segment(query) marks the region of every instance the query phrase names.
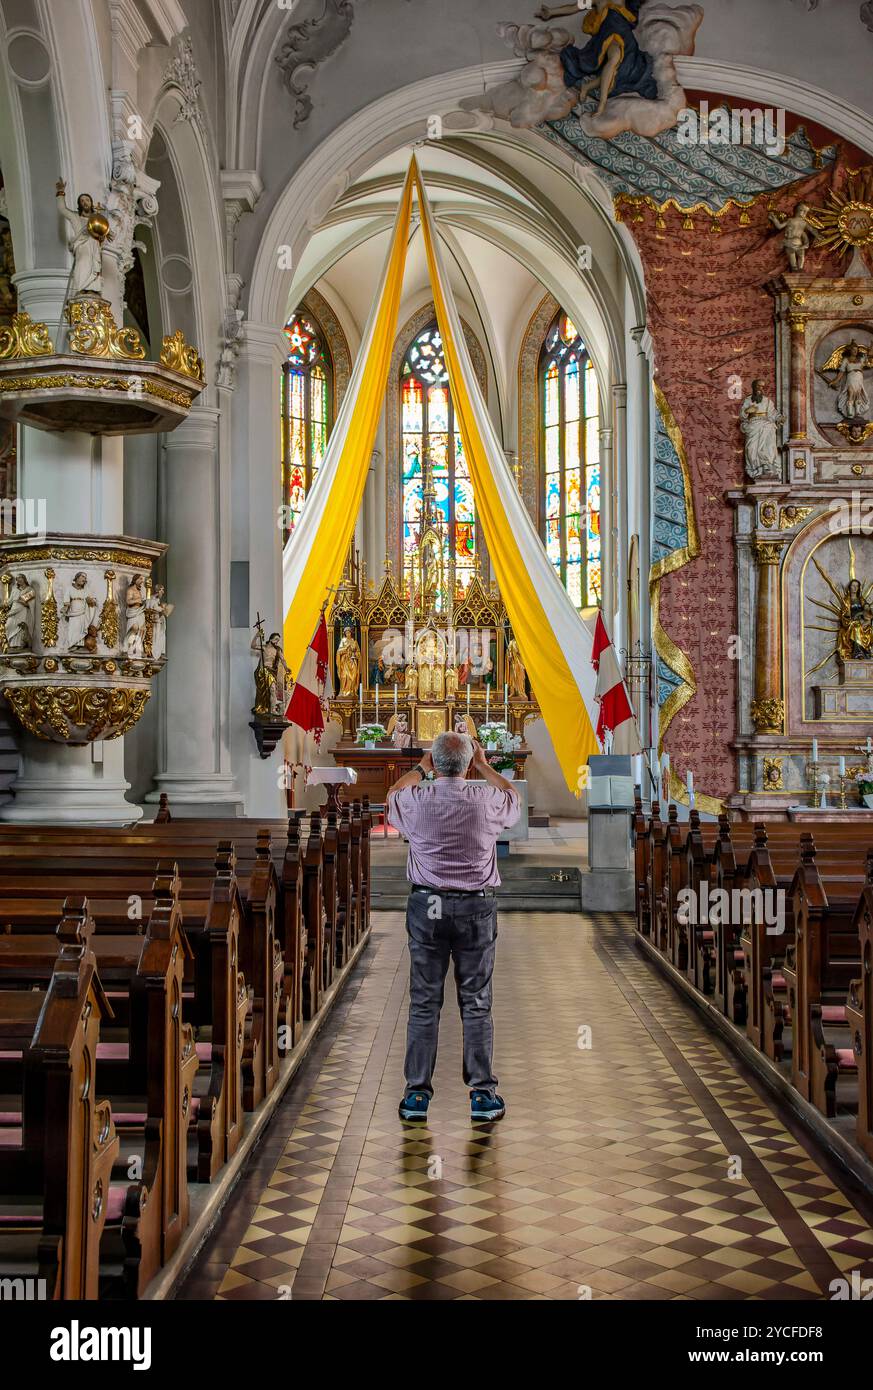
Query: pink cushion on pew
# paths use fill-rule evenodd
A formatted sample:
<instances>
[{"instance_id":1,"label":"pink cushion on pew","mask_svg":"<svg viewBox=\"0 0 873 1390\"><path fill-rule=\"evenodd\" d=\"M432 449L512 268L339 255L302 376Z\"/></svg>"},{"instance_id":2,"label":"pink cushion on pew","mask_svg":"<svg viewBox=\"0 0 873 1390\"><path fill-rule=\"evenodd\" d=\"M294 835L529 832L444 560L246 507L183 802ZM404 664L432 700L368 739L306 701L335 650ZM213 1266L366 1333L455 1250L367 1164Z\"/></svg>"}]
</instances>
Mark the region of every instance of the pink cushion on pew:
<instances>
[{"instance_id":1,"label":"pink cushion on pew","mask_svg":"<svg viewBox=\"0 0 873 1390\"><path fill-rule=\"evenodd\" d=\"M845 1007L840 1005L834 1005L830 1006L823 1006L821 1012L823 1022L832 1024L845 1022Z\"/></svg>"},{"instance_id":2,"label":"pink cushion on pew","mask_svg":"<svg viewBox=\"0 0 873 1390\"><path fill-rule=\"evenodd\" d=\"M15 1148L20 1147L22 1138L22 1129L19 1127L9 1127L5 1128L0 1128L0 1148Z\"/></svg>"},{"instance_id":3,"label":"pink cushion on pew","mask_svg":"<svg viewBox=\"0 0 873 1390\"><path fill-rule=\"evenodd\" d=\"M127 1189L127 1185L117 1184L111 1184L108 1192L106 1219L107 1223L116 1223L121 1221Z\"/></svg>"},{"instance_id":4,"label":"pink cushion on pew","mask_svg":"<svg viewBox=\"0 0 873 1390\"><path fill-rule=\"evenodd\" d=\"M21 1050L11 1050L13 1051L0 1050L0 1060L20 1060L23 1054Z\"/></svg>"},{"instance_id":5,"label":"pink cushion on pew","mask_svg":"<svg viewBox=\"0 0 873 1390\"><path fill-rule=\"evenodd\" d=\"M23 1226L32 1227L38 1227L42 1225L43 1214L41 1206L34 1206L30 1211L25 1208L18 1210L13 1209L0 1213L0 1229L7 1227L19 1228Z\"/></svg>"},{"instance_id":6,"label":"pink cushion on pew","mask_svg":"<svg viewBox=\"0 0 873 1390\"><path fill-rule=\"evenodd\" d=\"M115 1060L126 1061L129 1057L129 1049L128 1044L119 1042L98 1042L97 1049L97 1060Z\"/></svg>"},{"instance_id":7,"label":"pink cushion on pew","mask_svg":"<svg viewBox=\"0 0 873 1390\"><path fill-rule=\"evenodd\" d=\"M774 972L771 977L771 985L774 990L785 990L787 987L785 977L780 973Z\"/></svg>"},{"instance_id":8,"label":"pink cushion on pew","mask_svg":"<svg viewBox=\"0 0 873 1390\"><path fill-rule=\"evenodd\" d=\"M120 1112L113 1110L112 1117L117 1126L139 1126L145 1124L147 1117L146 1112Z\"/></svg>"},{"instance_id":9,"label":"pink cushion on pew","mask_svg":"<svg viewBox=\"0 0 873 1390\"><path fill-rule=\"evenodd\" d=\"M212 1044L207 1042L196 1042L195 1047L199 1060L209 1062L212 1057Z\"/></svg>"},{"instance_id":10,"label":"pink cushion on pew","mask_svg":"<svg viewBox=\"0 0 873 1390\"><path fill-rule=\"evenodd\" d=\"M6 1112L0 1112L0 1126L16 1125L21 1123L21 1111L8 1111Z\"/></svg>"},{"instance_id":11,"label":"pink cushion on pew","mask_svg":"<svg viewBox=\"0 0 873 1390\"><path fill-rule=\"evenodd\" d=\"M838 1064L841 1069L852 1070L857 1070L857 1064L856 1059L852 1048L846 1049L836 1049L836 1055Z\"/></svg>"}]
</instances>

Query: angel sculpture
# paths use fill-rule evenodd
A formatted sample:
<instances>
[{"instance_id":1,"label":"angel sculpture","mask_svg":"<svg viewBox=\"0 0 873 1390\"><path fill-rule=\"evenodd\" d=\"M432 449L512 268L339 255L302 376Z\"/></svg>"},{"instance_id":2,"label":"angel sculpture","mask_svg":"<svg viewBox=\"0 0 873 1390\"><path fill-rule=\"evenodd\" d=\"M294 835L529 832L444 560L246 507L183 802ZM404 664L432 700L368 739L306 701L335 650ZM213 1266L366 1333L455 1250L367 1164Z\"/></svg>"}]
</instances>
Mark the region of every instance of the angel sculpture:
<instances>
[{"instance_id":1,"label":"angel sculpture","mask_svg":"<svg viewBox=\"0 0 873 1390\"><path fill-rule=\"evenodd\" d=\"M818 373L830 388L837 391L836 408L845 421L866 421L870 410L870 401L864 379L864 373L873 369L873 357L870 347L865 347L853 340L836 348Z\"/></svg>"},{"instance_id":2,"label":"angel sculpture","mask_svg":"<svg viewBox=\"0 0 873 1390\"><path fill-rule=\"evenodd\" d=\"M387 736L392 739L394 747L398 749L408 748L411 744L411 735L409 731L408 715L400 710L397 714L393 715L389 721L386 732Z\"/></svg>"},{"instance_id":3,"label":"angel sculpture","mask_svg":"<svg viewBox=\"0 0 873 1390\"><path fill-rule=\"evenodd\" d=\"M777 229L784 232L783 246L791 271L803 271L806 253L815 238L816 224L809 215L810 205L800 201L795 207L793 214L788 215L770 211L770 220Z\"/></svg>"}]
</instances>

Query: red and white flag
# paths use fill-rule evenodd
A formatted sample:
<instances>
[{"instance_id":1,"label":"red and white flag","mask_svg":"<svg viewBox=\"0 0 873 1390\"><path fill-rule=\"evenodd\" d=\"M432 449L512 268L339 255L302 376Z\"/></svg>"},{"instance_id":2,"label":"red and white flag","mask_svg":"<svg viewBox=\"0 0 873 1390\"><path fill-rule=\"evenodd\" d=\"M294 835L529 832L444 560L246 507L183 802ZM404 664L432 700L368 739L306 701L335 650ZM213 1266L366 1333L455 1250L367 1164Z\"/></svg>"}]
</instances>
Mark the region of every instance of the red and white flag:
<instances>
[{"instance_id":1,"label":"red and white flag","mask_svg":"<svg viewBox=\"0 0 873 1390\"><path fill-rule=\"evenodd\" d=\"M629 698L617 656L606 629L601 612L598 612L592 648L592 664L597 674L595 697L599 706L596 734L601 746L605 744L607 732L612 732L611 752L618 754L635 754L643 751L635 714Z\"/></svg>"},{"instance_id":2,"label":"red and white flag","mask_svg":"<svg viewBox=\"0 0 873 1390\"><path fill-rule=\"evenodd\" d=\"M298 727L303 735L310 734L314 737L316 744L320 743L325 725L323 704L333 693L328 671L329 653L328 635L325 617L322 612L315 634L306 651L301 668L285 712L285 718Z\"/></svg>"}]
</instances>

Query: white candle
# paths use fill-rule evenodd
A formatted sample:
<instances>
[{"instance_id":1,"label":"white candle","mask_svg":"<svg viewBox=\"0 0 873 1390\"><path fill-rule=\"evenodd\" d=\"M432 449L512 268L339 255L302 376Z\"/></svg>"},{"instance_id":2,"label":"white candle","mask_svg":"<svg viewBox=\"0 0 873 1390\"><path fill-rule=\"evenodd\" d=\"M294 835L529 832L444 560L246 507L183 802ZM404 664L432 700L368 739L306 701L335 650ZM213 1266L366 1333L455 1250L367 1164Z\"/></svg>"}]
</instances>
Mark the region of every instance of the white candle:
<instances>
[{"instance_id":1,"label":"white candle","mask_svg":"<svg viewBox=\"0 0 873 1390\"><path fill-rule=\"evenodd\" d=\"M380 688L378 683L375 687L375 720L377 724L379 721L379 692Z\"/></svg>"},{"instance_id":2,"label":"white candle","mask_svg":"<svg viewBox=\"0 0 873 1390\"><path fill-rule=\"evenodd\" d=\"M812 760L813 764L817 764L818 760L818 747L817 738L814 737L812 741Z\"/></svg>"},{"instance_id":3,"label":"white candle","mask_svg":"<svg viewBox=\"0 0 873 1390\"><path fill-rule=\"evenodd\" d=\"M504 723L508 728L508 684L505 683L504 688Z\"/></svg>"},{"instance_id":4,"label":"white candle","mask_svg":"<svg viewBox=\"0 0 873 1390\"><path fill-rule=\"evenodd\" d=\"M471 688L468 675L467 686L467 709L468 715L470 711L471 699Z\"/></svg>"},{"instance_id":5,"label":"white candle","mask_svg":"<svg viewBox=\"0 0 873 1390\"><path fill-rule=\"evenodd\" d=\"M839 761L839 773L841 777L844 777L846 772L846 761L844 756L840 756Z\"/></svg>"},{"instance_id":6,"label":"white candle","mask_svg":"<svg viewBox=\"0 0 873 1390\"><path fill-rule=\"evenodd\" d=\"M363 685L361 681L359 688L359 722L363 723Z\"/></svg>"},{"instance_id":7,"label":"white candle","mask_svg":"<svg viewBox=\"0 0 873 1390\"><path fill-rule=\"evenodd\" d=\"M486 703L485 714L486 722L489 722L490 699L490 684L486 683Z\"/></svg>"},{"instance_id":8,"label":"white candle","mask_svg":"<svg viewBox=\"0 0 873 1390\"><path fill-rule=\"evenodd\" d=\"M873 748L873 743L869 735L866 740L866 750L868 757L869 757Z\"/></svg>"},{"instance_id":9,"label":"white candle","mask_svg":"<svg viewBox=\"0 0 873 1390\"><path fill-rule=\"evenodd\" d=\"M693 773L689 770L686 775L686 783L689 803L689 807L693 808L695 803Z\"/></svg>"},{"instance_id":10,"label":"white candle","mask_svg":"<svg viewBox=\"0 0 873 1390\"><path fill-rule=\"evenodd\" d=\"M395 680L394 687L394 712L396 716L398 708L398 685Z\"/></svg>"}]
</instances>

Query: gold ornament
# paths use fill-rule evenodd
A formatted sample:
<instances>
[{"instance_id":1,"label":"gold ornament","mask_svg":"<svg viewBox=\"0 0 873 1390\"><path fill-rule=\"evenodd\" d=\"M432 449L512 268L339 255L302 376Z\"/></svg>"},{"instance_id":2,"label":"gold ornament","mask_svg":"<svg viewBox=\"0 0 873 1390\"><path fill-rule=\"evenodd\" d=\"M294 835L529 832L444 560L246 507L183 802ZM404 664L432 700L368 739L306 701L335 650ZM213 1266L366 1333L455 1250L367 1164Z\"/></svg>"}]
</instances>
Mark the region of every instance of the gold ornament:
<instances>
[{"instance_id":1,"label":"gold ornament","mask_svg":"<svg viewBox=\"0 0 873 1390\"><path fill-rule=\"evenodd\" d=\"M783 551L781 542L764 541L755 543L754 548L755 558L759 566L774 565L779 565Z\"/></svg>"},{"instance_id":2,"label":"gold ornament","mask_svg":"<svg viewBox=\"0 0 873 1390\"><path fill-rule=\"evenodd\" d=\"M47 583L46 593L41 605L41 635L43 647L52 648L56 646L58 641L59 625L58 605L53 590L53 583L55 576L55 570L48 567L44 572Z\"/></svg>"},{"instance_id":3,"label":"gold ornament","mask_svg":"<svg viewBox=\"0 0 873 1390\"><path fill-rule=\"evenodd\" d=\"M112 648L117 647L119 636L119 613L117 601L114 597L112 585L117 573L112 569L107 569L104 576L107 584L107 593L101 612L98 629L106 646Z\"/></svg>"},{"instance_id":4,"label":"gold ornament","mask_svg":"<svg viewBox=\"0 0 873 1390\"><path fill-rule=\"evenodd\" d=\"M820 229L816 244L826 249L834 248L844 258L851 249L873 245L873 166L868 166L854 174L849 175L844 192L839 193L832 189L828 193L828 205L823 209L815 209L816 226Z\"/></svg>"},{"instance_id":5,"label":"gold ornament","mask_svg":"<svg viewBox=\"0 0 873 1390\"><path fill-rule=\"evenodd\" d=\"M27 312L19 312L13 316L11 326L0 328L0 359L8 359L49 355L55 352L49 336L47 326L44 322L33 322Z\"/></svg>"},{"instance_id":6,"label":"gold ornament","mask_svg":"<svg viewBox=\"0 0 873 1390\"><path fill-rule=\"evenodd\" d=\"M79 746L100 739L114 739L128 731L140 718L150 695L148 690L60 686L6 687L3 692L19 721L29 733L41 739Z\"/></svg>"},{"instance_id":7,"label":"gold ornament","mask_svg":"<svg viewBox=\"0 0 873 1390\"><path fill-rule=\"evenodd\" d=\"M751 717L758 733L782 733L784 723L784 705L782 700L778 698L771 698L762 700L752 700L750 707Z\"/></svg>"},{"instance_id":8,"label":"gold ornament","mask_svg":"<svg viewBox=\"0 0 873 1390\"><path fill-rule=\"evenodd\" d=\"M69 340L70 352L91 357L108 357L127 360L142 360L147 356L139 334L134 328L117 327L109 302L102 299L73 300L67 307L66 316L72 330Z\"/></svg>"},{"instance_id":9,"label":"gold ornament","mask_svg":"<svg viewBox=\"0 0 873 1390\"><path fill-rule=\"evenodd\" d=\"M766 758L763 761L763 784L764 790L784 790L783 773L783 758L779 757L770 759Z\"/></svg>"},{"instance_id":10,"label":"gold ornament","mask_svg":"<svg viewBox=\"0 0 873 1390\"><path fill-rule=\"evenodd\" d=\"M796 525L800 524L812 511L812 507L787 506L781 509L779 520L779 530L785 530L790 529Z\"/></svg>"},{"instance_id":11,"label":"gold ornament","mask_svg":"<svg viewBox=\"0 0 873 1390\"><path fill-rule=\"evenodd\" d=\"M183 332L178 329L173 335L164 337L160 359L162 365L200 382L204 382L204 368L202 359L194 346L187 344Z\"/></svg>"}]
</instances>

